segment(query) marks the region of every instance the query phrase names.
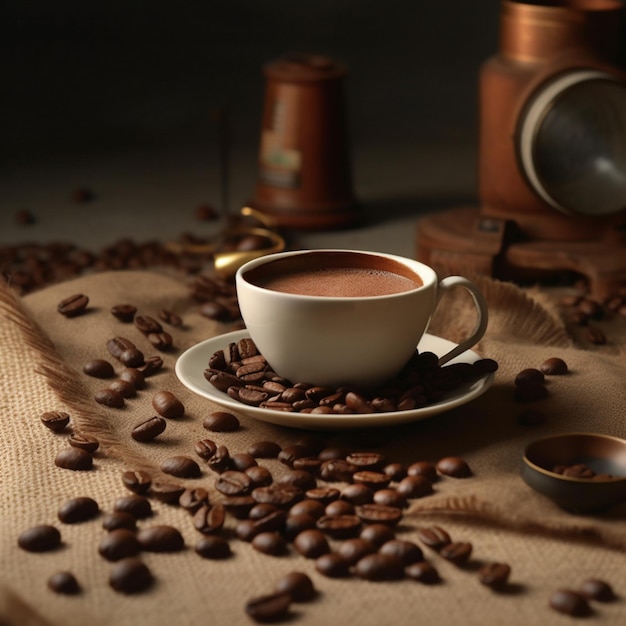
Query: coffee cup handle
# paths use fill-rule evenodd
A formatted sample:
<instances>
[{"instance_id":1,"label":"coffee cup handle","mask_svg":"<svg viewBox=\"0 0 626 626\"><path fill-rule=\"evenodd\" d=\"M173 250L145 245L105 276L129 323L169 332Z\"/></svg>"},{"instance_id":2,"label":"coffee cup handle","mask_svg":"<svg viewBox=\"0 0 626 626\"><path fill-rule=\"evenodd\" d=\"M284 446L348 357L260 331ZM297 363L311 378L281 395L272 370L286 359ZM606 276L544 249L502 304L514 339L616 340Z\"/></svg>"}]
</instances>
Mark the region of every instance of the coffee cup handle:
<instances>
[{"instance_id":1,"label":"coffee cup handle","mask_svg":"<svg viewBox=\"0 0 626 626\"><path fill-rule=\"evenodd\" d=\"M476 325L471 335L448 352L439 357L439 366L443 365L471 348L482 338L486 331L488 320L488 312L486 300L475 284L465 277L459 276L450 276L443 279L439 282L439 288L435 308L436 309L443 295L452 288L461 287L467 290L471 296L477 311L477 320Z\"/></svg>"}]
</instances>

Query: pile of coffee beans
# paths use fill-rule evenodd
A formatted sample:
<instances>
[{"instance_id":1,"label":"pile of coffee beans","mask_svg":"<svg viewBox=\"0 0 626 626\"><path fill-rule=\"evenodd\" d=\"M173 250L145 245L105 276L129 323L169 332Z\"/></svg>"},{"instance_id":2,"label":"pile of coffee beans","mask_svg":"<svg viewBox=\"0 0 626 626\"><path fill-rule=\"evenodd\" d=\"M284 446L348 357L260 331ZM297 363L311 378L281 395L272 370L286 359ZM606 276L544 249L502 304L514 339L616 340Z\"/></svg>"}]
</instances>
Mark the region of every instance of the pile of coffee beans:
<instances>
[{"instance_id":1,"label":"pile of coffee beans","mask_svg":"<svg viewBox=\"0 0 626 626\"><path fill-rule=\"evenodd\" d=\"M552 467L551 471L558 474L569 477L574 478L600 481L601 480L612 480L616 478L615 476L607 473L596 473L588 464L581 462L565 465L560 464Z\"/></svg>"},{"instance_id":2,"label":"pile of coffee beans","mask_svg":"<svg viewBox=\"0 0 626 626\"><path fill-rule=\"evenodd\" d=\"M304 382L294 382L286 380L275 373L250 338L244 338L214 353L210 358L204 376L212 385L232 398L247 405L287 412L342 414L391 412L416 409L438 402L451 392L497 370L497 363L491 359L481 359L471 364L461 363L440 367L437 356L432 352L415 353L400 374L383 387L367 390L345 387L333 389Z\"/></svg>"}]
</instances>

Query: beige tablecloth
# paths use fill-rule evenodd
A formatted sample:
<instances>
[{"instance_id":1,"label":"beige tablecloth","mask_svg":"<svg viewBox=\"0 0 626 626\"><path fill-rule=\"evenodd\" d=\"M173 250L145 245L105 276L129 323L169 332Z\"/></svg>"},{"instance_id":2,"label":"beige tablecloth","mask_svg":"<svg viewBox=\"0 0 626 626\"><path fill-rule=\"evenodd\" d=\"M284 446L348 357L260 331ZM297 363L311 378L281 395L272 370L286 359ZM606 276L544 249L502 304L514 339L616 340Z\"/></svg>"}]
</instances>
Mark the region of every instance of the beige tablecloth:
<instances>
[{"instance_id":1,"label":"beige tablecloth","mask_svg":"<svg viewBox=\"0 0 626 626\"><path fill-rule=\"evenodd\" d=\"M434 495L412 501L397 535L416 541L415 528L436 523L446 528L455 540L473 543L472 559L466 567L457 567L428 550L425 555L441 571L442 585L426 586L411 580L381 583L323 577L311 562L292 550L282 558L263 555L244 542L232 539L233 558L222 561L204 560L193 552L198 536L185 510L154 501L155 516L141 524L171 524L181 530L187 547L181 553L141 555L155 575L156 583L148 592L128 596L114 592L107 583L111 565L98 555L97 546L103 534L101 518L80 524L62 524L55 515L60 505L71 497L86 495L96 498L102 511L110 511L116 498L128 494L119 477L123 470L143 468L158 478L160 461L175 454L193 455L193 443L207 435L233 452L244 452L252 442L270 438L284 445L298 440L303 431L273 426L240 414L241 428L233 433L206 433L201 420L217 406L187 390L174 375L177 356L199 341L233 329L202 317L183 280L144 271L96 274L53 286L19 300L5 287L0 287L0 419L2 423L0 469L1 566L0 571L0 624L117 625L247 624L243 605L251 597L270 592L279 576L294 569L310 574L321 595L312 603L294 605L291 623L430 624L563 624L567 618L548 608L548 598L556 588L576 588L590 576L610 581L622 599L610 604L594 603L594 620L606 624L626 623L625 584L626 512L623 506L603 515L584 516L568 514L525 486L518 473L524 444L539 436L566 431L594 431L626 437L626 395L623 321L605 322L609 343L601 347L574 343L544 294L478 277L490 307L490 328L476 351L499 362L494 385L479 399L447 413L399 427L318 433L329 445L383 452L390 461L409 462L459 455L469 462L475 475L467 479L444 478L437 483ZM92 399L104 382L82 374L82 366L92 358L110 359L105 342L116 335L126 336L148 355L157 353L133 325L124 325L109 313L112 304L133 303L141 314L155 316L163 308L182 315L184 327L171 329L176 349L162 355L166 366L122 409L106 409ZM514 377L522 368L535 367L554 355L568 362L570 374L548 380L549 397L536 404L549 416L545 424L532 428L520 426L516 419L523 406L514 401ZM42 427L39 415L52 409L69 412L74 429L97 436L102 444L90 472L74 472L55 467L54 456L65 444L66 434L55 434ZM173 391L186 405L185 418L169 421L165 433L151 444L136 443L129 435L133 425L152 415L151 396L161 389ZM430 332L455 340L472 324L464 299L444 299ZM27 553L16 546L20 531L42 522L56 525L62 531L63 548L46 554ZM478 583L476 569L489 561L507 562L512 566L511 585L499 594ZM48 576L61 568L73 571L84 589L77 597L54 594L45 586ZM88 313L70 320L56 312L58 301L77 292L90 297ZM206 468L201 478L181 482L214 490L215 475ZM284 469L277 460L260 461L278 477Z\"/></svg>"}]
</instances>

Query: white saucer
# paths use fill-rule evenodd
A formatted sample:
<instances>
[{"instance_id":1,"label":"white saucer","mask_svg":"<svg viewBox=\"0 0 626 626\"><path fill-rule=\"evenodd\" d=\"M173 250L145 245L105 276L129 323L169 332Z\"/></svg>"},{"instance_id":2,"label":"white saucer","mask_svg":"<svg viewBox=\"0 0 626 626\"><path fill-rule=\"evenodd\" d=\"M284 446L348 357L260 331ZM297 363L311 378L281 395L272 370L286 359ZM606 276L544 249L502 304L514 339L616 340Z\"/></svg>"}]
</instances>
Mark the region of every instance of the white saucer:
<instances>
[{"instance_id":1,"label":"white saucer","mask_svg":"<svg viewBox=\"0 0 626 626\"><path fill-rule=\"evenodd\" d=\"M216 352L241 339L250 336L246 330L240 330L222 335L200 342L183 353L177 361L175 368L177 377L187 388L199 395L215 402L221 406L259 420L277 425L306 429L330 429L386 426L407 423L427 418L467 403L484 393L492 384L494 377L493 373L488 374L474 382L463 386L453 391L443 400L428 406L412 410L367 414L316 414L278 411L245 405L233 399L210 384L204 377L204 372L208 365L209 358ZM429 351L439 355L446 353L456 345L452 342L426 333L417 348L422 352ZM452 363L465 362L470 363L480 359L479 355L469 350L449 362Z\"/></svg>"}]
</instances>

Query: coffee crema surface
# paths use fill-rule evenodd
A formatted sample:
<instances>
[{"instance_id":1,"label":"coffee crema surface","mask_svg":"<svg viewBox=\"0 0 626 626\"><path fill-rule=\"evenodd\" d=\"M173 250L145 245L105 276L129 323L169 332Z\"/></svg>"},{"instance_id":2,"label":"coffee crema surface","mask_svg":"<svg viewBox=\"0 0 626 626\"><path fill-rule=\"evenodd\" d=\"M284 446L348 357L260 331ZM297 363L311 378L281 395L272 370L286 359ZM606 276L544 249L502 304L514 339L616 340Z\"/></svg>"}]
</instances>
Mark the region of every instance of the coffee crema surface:
<instances>
[{"instance_id":1,"label":"coffee crema surface","mask_svg":"<svg viewBox=\"0 0 626 626\"><path fill-rule=\"evenodd\" d=\"M286 293L312 296L331 297L369 297L386 295L408 291L421 287L422 283L417 276L413 279L385 270L349 267L334 267L306 270L302 270L266 277L255 282L258 286L268 289Z\"/></svg>"}]
</instances>

